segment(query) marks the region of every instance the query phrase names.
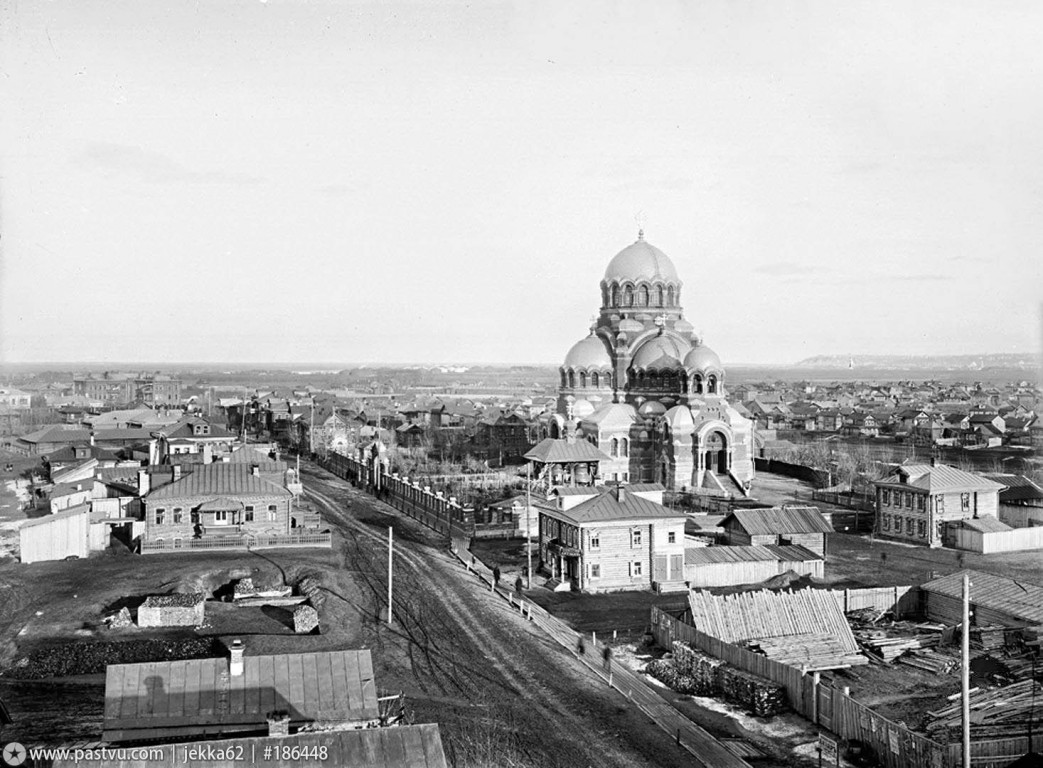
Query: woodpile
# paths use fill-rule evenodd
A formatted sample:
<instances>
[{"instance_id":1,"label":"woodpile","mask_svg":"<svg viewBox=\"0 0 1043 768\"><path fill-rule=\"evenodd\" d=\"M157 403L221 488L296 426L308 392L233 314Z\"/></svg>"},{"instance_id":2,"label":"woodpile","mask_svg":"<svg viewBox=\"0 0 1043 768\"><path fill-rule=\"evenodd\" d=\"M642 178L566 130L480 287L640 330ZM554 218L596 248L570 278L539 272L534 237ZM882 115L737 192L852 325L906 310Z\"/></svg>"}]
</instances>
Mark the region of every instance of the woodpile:
<instances>
[{"instance_id":1,"label":"woodpile","mask_svg":"<svg viewBox=\"0 0 1043 768\"><path fill-rule=\"evenodd\" d=\"M959 662L956 658L935 652L928 649L915 649L897 659L898 663L927 671L936 674L948 674L959 667Z\"/></svg>"},{"instance_id":2,"label":"woodpile","mask_svg":"<svg viewBox=\"0 0 1043 768\"><path fill-rule=\"evenodd\" d=\"M721 660L695 650L683 643L674 641L672 655L648 664L645 671L679 693L704 696L718 695L744 707L755 716L768 717L786 710L788 706L784 687L763 678L730 666Z\"/></svg>"},{"instance_id":3,"label":"woodpile","mask_svg":"<svg viewBox=\"0 0 1043 768\"><path fill-rule=\"evenodd\" d=\"M1043 694L1043 686L1031 679L997 689L972 691L970 697L970 714L972 737L999 736L1024 732L1034 704ZM958 739L962 724L961 702L957 697L953 704L939 710L928 712L927 731L934 739Z\"/></svg>"},{"instance_id":4,"label":"woodpile","mask_svg":"<svg viewBox=\"0 0 1043 768\"><path fill-rule=\"evenodd\" d=\"M860 630L855 632L855 637L865 651L873 654L882 661L891 662L896 660L908 651L938 647L940 635L936 634L926 635L894 635L882 630L864 631Z\"/></svg>"},{"instance_id":5,"label":"woodpile","mask_svg":"<svg viewBox=\"0 0 1043 768\"><path fill-rule=\"evenodd\" d=\"M797 637L767 638L750 641L748 646L752 651L761 653L776 661L809 671L835 669L841 666L857 666L869 664L869 660L862 653L845 648L841 641L831 635L802 635Z\"/></svg>"}]
</instances>

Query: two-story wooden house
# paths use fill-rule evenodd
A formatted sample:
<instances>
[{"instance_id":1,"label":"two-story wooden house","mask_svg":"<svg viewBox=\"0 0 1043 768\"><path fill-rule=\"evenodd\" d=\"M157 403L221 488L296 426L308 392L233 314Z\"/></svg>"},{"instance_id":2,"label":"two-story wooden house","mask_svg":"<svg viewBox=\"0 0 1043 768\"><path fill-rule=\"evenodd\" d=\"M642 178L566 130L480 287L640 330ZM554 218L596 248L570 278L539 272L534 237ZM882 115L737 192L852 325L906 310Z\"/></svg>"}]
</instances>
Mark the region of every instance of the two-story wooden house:
<instances>
[{"instance_id":1,"label":"two-story wooden house","mask_svg":"<svg viewBox=\"0 0 1043 768\"><path fill-rule=\"evenodd\" d=\"M923 464L898 466L891 475L875 483L877 507L876 531L881 535L912 543L933 547L946 545L946 523L984 517L997 518L999 506L999 493L1005 486L984 477L941 464Z\"/></svg>"},{"instance_id":2,"label":"two-story wooden house","mask_svg":"<svg viewBox=\"0 0 1043 768\"><path fill-rule=\"evenodd\" d=\"M539 506L539 550L541 568L567 588L590 592L655 588L661 591L684 590L684 538L685 514L673 511L652 499L662 496L662 486L638 486L639 490L622 485L605 488L588 488L589 493L579 493L579 489L570 489L558 499L558 506Z\"/></svg>"}]
</instances>

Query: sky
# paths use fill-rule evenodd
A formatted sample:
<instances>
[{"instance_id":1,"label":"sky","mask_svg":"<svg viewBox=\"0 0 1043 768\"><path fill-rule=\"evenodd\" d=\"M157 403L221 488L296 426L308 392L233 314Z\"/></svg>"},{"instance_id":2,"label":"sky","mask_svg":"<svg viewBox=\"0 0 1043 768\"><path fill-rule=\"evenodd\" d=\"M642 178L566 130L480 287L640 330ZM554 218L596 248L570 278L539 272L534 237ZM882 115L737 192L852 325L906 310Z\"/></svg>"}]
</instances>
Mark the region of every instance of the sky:
<instances>
[{"instance_id":1,"label":"sky","mask_svg":"<svg viewBox=\"0 0 1043 768\"><path fill-rule=\"evenodd\" d=\"M685 316L726 363L789 363L813 355L1033 353L1040 348L1043 229L1043 5L1036 2L783 2L379 2L0 0L0 361L559 363L600 307L599 281L613 255L635 240L640 221L647 240L671 256L682 278Z\"/></svg>"}]
</instances>

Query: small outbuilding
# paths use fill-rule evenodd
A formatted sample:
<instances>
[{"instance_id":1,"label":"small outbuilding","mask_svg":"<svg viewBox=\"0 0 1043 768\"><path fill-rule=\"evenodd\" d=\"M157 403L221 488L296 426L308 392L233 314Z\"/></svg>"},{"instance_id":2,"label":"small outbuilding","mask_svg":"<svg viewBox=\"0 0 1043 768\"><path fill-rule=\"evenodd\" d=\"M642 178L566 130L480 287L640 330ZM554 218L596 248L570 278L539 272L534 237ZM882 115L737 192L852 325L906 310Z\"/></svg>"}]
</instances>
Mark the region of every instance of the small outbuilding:
<instances>
[{"instance_id":1,"label":"small outbuilding","mask_svg":"<svg viewBox=\"0 0 1043 768\"><path fill-rule=\"evenodd\" d=\"M800 545L786 546L769 545L765 546L714 546L685 548L685 579L691 588L728 586L759 583L780 574L791 571L801 576L808 576L821 579L824 574L824 557Z\"/></svg>"},{"instance_id":2,"label":"small outbuilding","mask_svg":"<svg viewBox=\"0 0 1043 768\"><path fill-rule=\"evenodd\" d=\"M730 545L762 546L775 545L787 546L792 545L801 546L822 557L826 555L826 536L834 530L816 506L787 506L762 509L735 509L723 518L719 525L723 529L726 543Z\"/></svg>"},{"instance_id":3,"label":"small outbuilding","mask_svg":"<svg viewBox=\"0 0 1043 768\"><path fill-rule=\"evenodd\" d=\"M1021 627L1043 624L1043 586L979 571L962 570L920 585L924 612L929 620L955 625L962 621L962 601L963 573L970 575L971 626L992 626Z\"/></svg>"}]
</instances>

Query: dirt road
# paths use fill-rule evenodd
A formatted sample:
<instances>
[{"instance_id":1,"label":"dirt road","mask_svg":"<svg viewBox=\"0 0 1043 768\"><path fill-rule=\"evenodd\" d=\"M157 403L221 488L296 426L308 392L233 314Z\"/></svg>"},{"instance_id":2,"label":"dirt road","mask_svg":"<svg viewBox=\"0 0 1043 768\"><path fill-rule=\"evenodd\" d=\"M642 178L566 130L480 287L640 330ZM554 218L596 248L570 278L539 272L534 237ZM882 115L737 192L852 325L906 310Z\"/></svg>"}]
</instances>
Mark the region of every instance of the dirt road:
<instances>
[{"instance_id":1,"label":"dirt road","mask_svg":"<svg viewBox=\"0 0 1043 768\"><path fill-rule=\"evenodd\" d=\"M358 589L357 599L366 601L365 620L373 637L377 673L383 687L401 686L418 721L439 721L448 753L457 766L689 766L691 757L616 693L609 690L565 651L472 580L461 578L460 565L448 552L445 540L322 470L307 467L304 480L310 496L323 506L327 521L342 534L342 555ZM388 525L395 531L394 626L387 627L382 610L386 603L386 553Z\"/></svg>"}]
</instances>

